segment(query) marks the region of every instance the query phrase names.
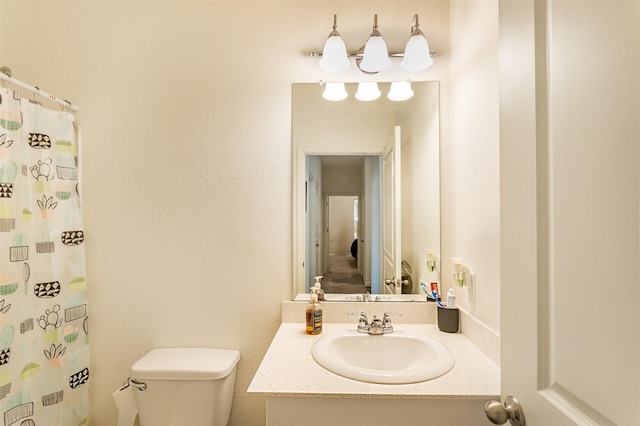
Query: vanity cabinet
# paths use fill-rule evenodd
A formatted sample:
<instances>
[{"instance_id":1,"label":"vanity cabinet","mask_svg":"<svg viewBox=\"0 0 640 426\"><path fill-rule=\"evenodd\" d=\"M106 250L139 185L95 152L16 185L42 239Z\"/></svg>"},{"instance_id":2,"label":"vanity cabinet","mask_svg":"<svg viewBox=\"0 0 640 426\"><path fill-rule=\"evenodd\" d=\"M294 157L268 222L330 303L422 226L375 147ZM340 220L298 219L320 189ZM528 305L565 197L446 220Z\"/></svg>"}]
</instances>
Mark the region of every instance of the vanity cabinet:
<instances>
[{"instance_id":1,"label":"vanity cabinet","mask_svg":"<svg viewBox=\"0 0 640 426\"><path fill-rule=\"evenodd\" d=\"M311 354L312 345L323 335L307 335L301 322L282 322L248 389L248 393L266 398L267 426L306 425L354 426L361 425L416 425L465 426L488 424L482 409L487 400L500 398L500 368L462 334L440 332L435 324L395 324L395 328L425 334L436 339L449 348L456 360L455 367L445 375L425 382L397 385L367 383L344 378L325 369L315 362ZM323 334L348 328L355 327L354 323L325 323Z\"/></svg>"}]
</instances>

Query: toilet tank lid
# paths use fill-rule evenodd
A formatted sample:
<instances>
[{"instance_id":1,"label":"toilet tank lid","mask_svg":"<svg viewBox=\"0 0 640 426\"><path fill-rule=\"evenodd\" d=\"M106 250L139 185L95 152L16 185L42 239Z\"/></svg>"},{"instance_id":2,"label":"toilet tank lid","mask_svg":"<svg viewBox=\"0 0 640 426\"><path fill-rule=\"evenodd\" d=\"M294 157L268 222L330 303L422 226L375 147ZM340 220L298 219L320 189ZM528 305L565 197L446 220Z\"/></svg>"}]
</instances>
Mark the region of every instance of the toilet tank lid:
<instances>
[{"instance_id":1,"label":"toilet tank lid","mask_svg":"<svg viewBox=\"0 0 640 426\"><path fill-rule=\"evenodd\" d=\"M131 368L131 377L135 379L193 380L207 380L220 379L229 375L239 361L240 355L237 350L202 348L160 348L153 349L133 364Z\"/></svg>"}]
</instances>

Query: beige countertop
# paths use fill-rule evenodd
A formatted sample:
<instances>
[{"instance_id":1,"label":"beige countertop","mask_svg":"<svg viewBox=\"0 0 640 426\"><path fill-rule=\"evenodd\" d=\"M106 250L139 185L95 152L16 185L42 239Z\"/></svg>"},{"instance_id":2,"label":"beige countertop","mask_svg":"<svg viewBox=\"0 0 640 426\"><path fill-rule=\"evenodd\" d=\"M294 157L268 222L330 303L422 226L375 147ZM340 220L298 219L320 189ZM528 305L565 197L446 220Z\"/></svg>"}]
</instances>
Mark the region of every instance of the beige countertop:
<instances>
[{"instance_id":1,"label":"beige countertop","mask_svg":"<svg viewBox=\"0 0 640 426\"><path fill-rule=\"evenodd\" d=\"M443 333L433 324L394 324L395 329L417 332L433 337L450 349L455 358L455 365L450 372L438 378L420 383L396 385L367 383L345 378L323 368L312 358L311 349L316 340L328 333L339 330L355 328L355 323L323 323L323 334L313 336L305 333L303 323L295 322L283 322L279 328L248 389L248 393L263 396L346 397L357 398L384 397L420 399L481 399L500 398L500 368L460 333Z\"/></svg>"}]
</instances>

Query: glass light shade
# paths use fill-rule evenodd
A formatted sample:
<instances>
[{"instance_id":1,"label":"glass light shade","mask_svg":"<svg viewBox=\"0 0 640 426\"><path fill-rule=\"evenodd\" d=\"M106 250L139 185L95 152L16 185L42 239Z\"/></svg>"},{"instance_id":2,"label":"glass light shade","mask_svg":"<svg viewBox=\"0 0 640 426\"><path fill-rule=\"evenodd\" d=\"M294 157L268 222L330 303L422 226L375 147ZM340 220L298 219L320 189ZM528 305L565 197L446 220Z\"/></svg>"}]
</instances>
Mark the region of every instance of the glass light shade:
<instances>
[{"instance_id":1,"label":"glass light shade","mask_svg":"<svg viewBox=\"0 0 640 426\"><path fill-rule=\"evenodd\" d=\"M341 101L347 98L348 95L346 91L344 83L326 83L325 88L322 95L323 98L330 101Z\"/></svg>"},{"instance_id":2,"label":"glass light shade","mask_svg":"<svg viewBox=\"0 0 640 426\"><path fill-rule=\"evenodd\" d=\"M379 98L381 94L380 90L378 88L377 82L360 82L358 85L358 89L355 95L356 99L360 101L371 101L375 100Z\"/></svg>"},{"instance_id":3,"label":"glass light shade","mask_svg":"<svg viewBox=\"0 0 640 426\"><path fill-rule=\"evenodd\" d=\"M391 61L389 57L387 46L382 36L371 36L367 42L364 49L363 58L359 65L362 70L368 72L379 72L385 70L391 66Z\"/></svg>"},{"instance_id":4,"label":"glass light shade","mask_svg":"<svg viewBox=\"0 0 640 426\"><path fill-rule=\"evenodd\" d=\"M347 56L346 46L341 36L336 35L328 37L323 49L322 59L319 61L319 65L322 70L330 72L339 72L347 70L350 66L350 62Z\"/></svg>"},{"instance_id":5,"label":"glass light shade","mask_svg":"<svg viewBox=\"0 0 640 426\"><path fill-rule=\"evenodd\" d=\"M405 48L404 57L400 64L401 68L407 71L420 71L428 68L433 64L433 60L430 55L428 43L426 39L422 33L418 34L415 34L410 37Z\"/></svg>"},{"instance_id":6,"label":"glass light shade","mask_svg":"<svg viewBox=\"0 0 640 426\"><path fill-rule=\"evenodd\" d=\"M391 82L390 90L387 96L389 100L396 101L404 101L409 99L413 97L414 93L411 87L410 82L407 81L403 82Z\"/></svg>"}]
</instances>

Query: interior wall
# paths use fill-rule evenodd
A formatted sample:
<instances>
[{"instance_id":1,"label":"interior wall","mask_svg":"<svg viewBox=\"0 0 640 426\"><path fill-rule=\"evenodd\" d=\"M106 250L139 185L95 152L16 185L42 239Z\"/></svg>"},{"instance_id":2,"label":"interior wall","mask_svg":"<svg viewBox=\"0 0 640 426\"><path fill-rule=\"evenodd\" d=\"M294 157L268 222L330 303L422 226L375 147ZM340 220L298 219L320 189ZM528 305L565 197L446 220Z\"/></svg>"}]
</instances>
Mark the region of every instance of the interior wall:
<instances>
[{"instance_id":1,"label":"interior wall","mask_svg":"<svg viewBox=\"0 0 640 426\"><path fill-rule=\"evenodd\" d=\"M401 240L403 260L407 261L411 267L413 283L413 292L423 293L418 284L422 278L428 285L431 277L426 268L426 252L431 249L436 256L440 256L441 226L440 184L439 173L434 180L430 171L440 169L440 123L439 96L428 96L427 91L433 93L434 87L414 85L414 90L423 102L412 104L410 108L399 108L396 119L401 128L402 152L401 165Z\"/></svg>"},{"instance_id":2,"label":"interior wall","mask_svg":"<svg viewBox=\"0 0 640 426\"><path fill-rule=\"evenodd\" d=\"M451 37L450 144L442 144L441 161L442 173L450 178L442 180L443 208L443 244L442 273L445 285L456 289L457 303L493 330L499 332L500 281L499 230L499 152L498 15L498 2L494 0L480 1L451 1ZM476 273L476 300L472 303L467 299L467 288L459 288L452 284L453 267L450 257L463 257L463 263Z\"/></svg>"},{"instance_id":3,"label":"interior wall","mask_svg":"<svg viewBox=\"0 0 640 426\"><path fill-rule=\"evenodd\" d=\"M354 239L354 202L359 197L353 196L329 196L329 212L329 254L344 257L350 254L350 248Z\"/></svg>"},{"instance_id":4,"label":"interior wall","mask_svg":"<svg viewBox=\"0 0 640 426\"><path fill-rule=\"evenodd\" d=\"M322 185L323 195L339 195L360 194L362 187L362 166L350 168L342 167L323 166L322 171Z\"/></svg>"},{"instance_id":5,"label":"interior wall","mask_svg":"<svg viewBox=\"0 0 640 426\"><path fill-rule=\"evenodd\" d=\"M265 409L264 398L250 396L245 392L280 322L280 301L291 298L291 202L291 83L322 80L407 79L397 67L370 78L354 70L335 76L322 72L306 53L321 48L331 28L333 14L337 12L339 27L350 48L359 49L370 32L373 14L378 13L380 28L392 49L403 49L414 12L420 14L420 23L438 57L430 70L410 75L417 80L439 80L444 91L442 107L448 110L446 93L449 71L449 6L447 1L90 1L0 1L0 63L11 68L15 77L80 105L79 121L83 124L83 195L92 358L90 424L100 426L116 424L116 412L111 395L128 375L131 364L153 347L190 346L237 348L241 353L230 425L264 425Z\"/></svg>"},{"instance_id":6,"label":"interior wall","mask_svg":"<svg viewBox=\"0 0 640 426\"><path fill-rule=\"evenodd\" d=\"M355 99L354 94L355 87L349 87L350 95L347 99L339 102L329 102L321 98L324 87L316 84L304 84L295 86L292 132L297 147L306 151L322 154L333 153L346 153L371 152L381 152L388 140L388 136L394 124L394 117L389 112L389 102L382 98L375 102L364 103Z\"/></svg>"}]
</instances>

